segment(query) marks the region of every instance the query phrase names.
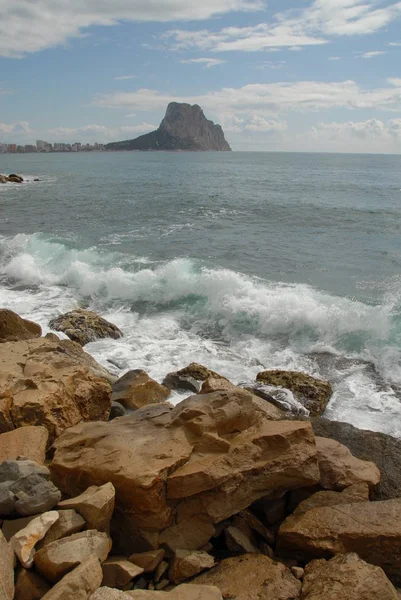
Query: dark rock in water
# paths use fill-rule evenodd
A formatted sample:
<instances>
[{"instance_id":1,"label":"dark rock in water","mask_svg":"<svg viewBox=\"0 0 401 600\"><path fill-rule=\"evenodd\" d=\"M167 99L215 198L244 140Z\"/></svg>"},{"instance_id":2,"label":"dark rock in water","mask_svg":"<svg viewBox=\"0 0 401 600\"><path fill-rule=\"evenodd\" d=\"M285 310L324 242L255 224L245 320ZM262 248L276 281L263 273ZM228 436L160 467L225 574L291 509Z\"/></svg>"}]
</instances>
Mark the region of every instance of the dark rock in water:
<instances>
[{"instance_id":1,"label":"dark rock in water","mask_svg":"<svg viewBox=\"0 0 401 600\"><path fill-rule=\"evenodd\" d=\"M198 380L193 377L189 375L180 375L179 372L170 372L164 379L162 383L164 386L171 390L179 390L188 391L192 392L199 393L201 389L201 384Z\"/></svg>"},{"instance_id":2,"label":"dark rock in water","mask_svg":"<svg viewBox=\"0 0 401 600\"><path fill-rule=\"evenodd\" d=\"M49 326L56 331L62 331L72 340L78 343L82 346L101 338L107 338L118 339L123 336L118 327L104 319L92 311L81 309L76 309L53 319L49 322Z\"/></svg>"},{"instance_id":3,"label":"dark rock in water","mask_svg":"<svg viewBox=\"0 0 401 600\"><path fill-rule=\"evenodd\" d=\"M112 401L111 404L111 408L109 417L109 421L119 417L124 416L127 414L123 405L116 401Z\"/></svg>"},{"instance_id":4,"label":"dark rock in water","mask_svg":"<svg viewBox=\"0 0 401 600\"><path fill-rule=\"evenodd\" d=\"M35 178L34 181L34 182L38 182L41 180L39 178Z\"/></svg>"},{"instance_id":5,"label":"dark rock in water","mask_svg":"<svg viewBox=\"0 0 401 600\"><path fill-rule=\"evenodd\" d=\"M12 182L17 183L21 183L25 180L22 177L16 174L10 174L8 177L9 181Z\"/></svg>"},{"instance_id":6,"label":"dark rock in water","mask_svg":"<svg viewBox=\"0 0 401 600\"><path fill-rule=\"evenodd\" d=\"M132 140L117 142L106 145L106 150L178 150L201 151L230 151L231 149L225 138L222 128L206 118L200 106L173 102L168 105L165 117L157 130Z\"/></svg>"}]
</instances>

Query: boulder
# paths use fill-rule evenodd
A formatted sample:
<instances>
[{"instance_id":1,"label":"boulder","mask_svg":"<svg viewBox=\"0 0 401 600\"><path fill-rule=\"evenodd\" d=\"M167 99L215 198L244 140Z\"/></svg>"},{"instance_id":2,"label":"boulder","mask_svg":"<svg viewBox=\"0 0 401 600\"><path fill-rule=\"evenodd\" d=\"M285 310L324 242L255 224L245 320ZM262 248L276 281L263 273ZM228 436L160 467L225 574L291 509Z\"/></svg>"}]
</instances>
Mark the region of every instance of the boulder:
<instances>
[{"instance_id":1,"label":"boulder","mask_svg":"<svg viewBox=\"0 0 401 600\"><path fill-rule=\"evenodd\" d=\"M247 532L242 528L231 525L224 530L226 545L229 551L235 554L236 553L242 554L247 553L259 553L259 549L257 545L257 540L255 540L251 529Z\"/></svg>"},{"instance_id":2,"label":"boulder","mask_svg":"<svg viewBox=\"0 0 401 600\"><path fill-rule=\"evenodd\" d=\"M108 419L111 405L111 386L102 376L107 372L90 357L84 353L80 347L69 341L65 343L44 338L34 340L0 344L0 433L29 425L42 425L48 430L50 442L65 429L83 421Z\"/></svg>"},{"instance_id":3,"label":"boulder","mask_svg":"<svg viewBox=\"0 0 401 600\"><path fill-rule=\"evenodd\" d=\"M54 507L61 498L61 493L50 480L50 473L47 467L38 464L28 460L11 461L7 460L0 463L0 515L5 516L16 513L22 516L29 516L48 511Z\"/></svg>"},{"instance_id":4,"label":"boulder","mask_svg":"<svg viewBox=\"0 0 401 600\"><path fill-rule=\"evenodd\" d=\"M28 320L23 319L19 315L12 311L7 309L0 309L0 342L12 342L40 337L43 334L40 325Z\"/></svg>"},{"instance_id":5,"label":"boulder","mask_svg":"<svg viewBox=\"0 0 401 600\"><path fill-rule=\"evenodd\" d=\"M103 576L102 585L108 587L123 589L127 586L127 584L144 572L144 569L134 564L123 557L110 557L102 565Z\"/></svg>"},{"instance_id":6,"label":"boulder","mask_svg":"<svg viewBox=\"0 0 401 600\"><path fill-rule=\"evenodd\" d=\"M371 489L380 482L380 472L373 462L361 460L353 456L348 448L335 440L320 437L316 437L316 444L318 456L318 460L321 477L320 484L324 489L340 491L354 484L363 483L367 483Z\"/></svg>"},{"instance_id":7,"label":"boulder","mask_svg":"<svg viewBox=\"0 0 401 600\"><path fill-rule=\"evenodd\" d=\"M193 579L193 584L215 586L221 591L223 598L235 598L235 600L295 600L299 598L301 584L284 564L275 562L266 556L259 554L246 554L242 556L226 559L213 569Z\"/></svg>"},{"instance_id":8,"label":"boulder","mask_svg":"<svg viewBox=\"0 0 401 600\"><path fill-rule=\"evenodd\" d=\"M303 514L291 516L280 526L277 552L305 561L315 558L327 558L335 555L355 552L363 559L375 565L382 567L386 574L396 580L400 580L401 564L401 499L377 502L367 502L332 506L332 507L315 508Z\"/></svg>"},{"instance_id":9,"label":"boulder","mask_svg":"<svg viewBox=\"0 0 401 600\"><path fill-rule=\"evenodd\" d=\"M15 588L14 585L14 555L13 551L9 545L1 531L0 532L0 596L1 600L13 600Z\"/></svg>"},{"instance_id":10,"label":"boulder","mask_svg":"<svg viewBox=\"0 0 401 600\"><path fill-rule=\"evenodd\" d=\"M223 600L221 593L216 587L199 585L193 585L183 584L178 586L169 592L138 590L129 591L125 593L106 587L101 588L91 596L90 600L128 600L132 599L137 600Z\"/></svg>"},{"instance_id":11,"label":"boulder","mask_svg":"<svg viewBox=\"0 0 401 600\"><path fill-rule=\"evenodd\" d=\"M177 550L172 561L169 571L169 580L176 584L184 581L198 574L207 569L213 567L215 562L213 557L206 552L202 551L197 551Z\"/></svg>"},{"instance_id":12,"label":"boulder","mask_svg":"<svg viewBox=\"0 0 401 600\"><path fill-rule=\"evenodd\" d=\"M201 382L205 382L209 378L213 378L219 380L224 380L228 383L230 383L226 378L202 365L197 363L190 363L188 366L178 371L167 374L163 381L163 385L171 389L192 391L196 393L200 392L202 386Z\"/></svg>"},{"instance_id":13,"label":"boulder","mask_svg":"<svg viewBox=\"0 0 401 600\"><path fill-rule=\"evenodd\" d=\"M127 593L122 592L116 589L111 588L107 587L100 587L95 593L91 595L89 600L129 600L130 598Z\"/></svg>"},{"instance_id":14,"label":"boulder","mask_svg":"<svg viewBox=\"0 0 401 600\"><path fill-rule=\"evenodd\" d=\"M401 440L382 433L360 430L349 424L340 422L332 421L322 418L313 419L312 424L315 435L336 440L348 448L355 457L367 461L373 461L381 473L380 483L373 489L372 496L374 500L386 500L401 497Z\"/></svg>"},{"instance_id":15,"label":"boulder","mask_svg":"<svg viewBox=\"0 0 401 600\"><path fill-rule=\"evenodd\" d=\"M150 406L108 423L83 423L65 432L55 443L55 454L51 467L53 480L67 493L78 493L89 484L112 482L116 490L116 510L113 517L112 528L115 550L125 554L144 551L162 546L175 549L196 550L205 545L214 533L214 525L244 509L259 498L316 484L320 477L317 463L315 442L309 422L273 421L267 419L263 401L242 390L234 393L220 392L188 398L174 408L163 404Z\"/></svg>"},{"instance_id":16,"label":"boulder","mask_svg":"<svg viewBox=\"0 0 401 600\"><path fill-rule=\"evenodd\" d=\"M42 600L88 600L93 593L98 589L102 581L102 570L97 556L91 556L66 575L50 590L46 593Z\"/></svg>"},{"instance_id":17,"label":"boulder","mask_svg":"<svg viewBox=\"0 0 401 600\"><path fill-rule=\"evenodd\" d=\"M86 525L85 521L76 511L71 509L72 510L58 510L59 518L46 534L44 538L36 546L38 550L43 547L55 541L81 531Z\"/></svg>"},{"instance_id":18,"label":"boulder","mask_svg":"<svg viewBox=\"0 0 401 600\"><path fill-rule=\"evenodd\" d=\"M44 464L45 460L47 444L49 435L47 429L41 426L26 426L4 433L0 433L0 463L5 460L14 460L22 456L39 464Z\"/></svg>"},{"instance_id":19,"label":"boulder","mask_svg":"<svg viewBox=\"0 0 401 600\"><path fill-rule=\"evenodd\" d=\"M41 577L32 570L29 570L22 568L18 573L16 580L14 600L41 600L50 589L51 587L49 583L45 579Z\"/></svg>"},{"instance_id":20,"label":"boulder","mask_svg":"<svg viewBox=\"0 0 401 600\"><path fill-rule=\"evenodd\" d=\"M82 494L77 497L65 500L59 503L58 507L62 509L73 509L81 515L85 520L89 529L95 529L104 532L109 533L110 529L110 523L114 508L115 502L115 489L112 483L107 483L101 486L91 486Z\"/></svg>"},{"instance_id":21,"label":"boulder","mask_svg":"<svg viewBox=\"0 0 401 600\"><path fill-rule=\"evenodd\" d=\"M14 173L13 173L8 176L9 181L17 183L21 183L24 181L23 177L18 175Z\"/></svg>"},{"instance_id":22,"label":"boulder","mask_svg":"<svg viewBox=\"0 0 401 600\"><path fill-rule=\"evenodd\" d=\"M65 538L60 539L46 546L37 552L34 557L34 562L36 571L52 583L56 583L69 571L93 555L102 563L106 559L111 549L111 541L107 534L91 530L75 534Z\"/></svg>"},{"instance_id":23,"label":"boulder","mask_svg":"<svg viewBox=\"0 0 401 600\"><path fill-rule=\"evenodd\" d=\"M145 573L149 573L155 571L159 565L163 560L165 553L163 549L156 549L144 553L140 553L132 554L129 558L130 561L136 565L142 568Z\"/></svg>"},{"instance_id":24,"label":"boulder","mask_svg":"<svg viewBox=\"0 0 401 600\"><path fill-rule=\"evenodd\" d=\"M298 515L303 514L315 508L335 506L342 504L349 504L369 501L369 488L367 483L362 483L360 484L356 484L344 489L342 492L328 491L321 491L314 494L300 503L294 511L294 515Z\"/></svg>"},{"instance_id":25,"label":"boulder","mask_svg":"<svg viewBox=\"0 0 401 600\"><path fill-rule=\"evenodd\" d=\"M149 377L145 371L139 369L130 371L113 384L112 389L112 400L121 403L125 409L136 410L150 404L163 402L170 394L170 390Z\"/></svg>"},{"instance_id":26,"label":"boulder","mask_svg":"<svg viewBox=\"0 0 401 600\"><path fill-rule=\"evenodd\" d=\"M127 414L125 409L123 405L121 403L114 401L111 402L111 407L109 416L109 420L112 420L119 417L124 416Z\"/></svg>"},{"instance_id":27,"label":"boulder","mask_svg":"<svg viewBox=\"0 0 401 600\"><path fill-rule=\"evenodd\" d=\"M47 532L59 518L59 515L57 511L50 511L38 516L31 521L26 527L15 534L10 540L10 546L14 551L23 567L27 569L31 568L33 564L33 559L35 552L35 547L38 541L44 538Z\"/></svg>"},{"instance_id":28,"label":"boulder","mask_svg":"<svg viewBox=\"0 0 401 600\"><path fill-rule=\"evenodd\" d=\"M26 527L32 520L36 518L37 515L33 515L29 517L20 518L16 519L5 519L2 524L1 529L8 543L12 537L17 533Z\"/></svg>"},{"instance_id":29,"label":"boulder","mask_svg":"<svg viewBox=\"0 0 401 600\"><path fill-rule=\"evenodd\" d=\"M76 309L52 319L49 323L49 327L54 330L63 332L72 340L83 346L98 339L105 338L119 339L123 336L122 332L117 327L101 317L94 312L82 309Z\"/></svg>"},{"instance_id":30,"label":"boulder","mask_svg":"<svg viewBox=\"0 0 401 600\"><path fill-rule=\"evenodd\" d=\"M353 554L339 555L328 561L324 560L315 560L307 565L304 576L301 599L306 600L398 600L398 593L386 576L382 569L367 563L360 559L357 554Z\"/></svg>"},{"instance_id":31,"label":"boulder","mask_svg":"<svg viewBox=\"0 0 401 600\"><path fill-rule=\"evenodd\" d=\"M331 385L325 381L319 380L304 373L278 370L260 372L257 376L257 381L267 385L290 390L298 401L309 411L311 416L318 416L323 413L333 392Z\"/></svg>"}]
</instances>

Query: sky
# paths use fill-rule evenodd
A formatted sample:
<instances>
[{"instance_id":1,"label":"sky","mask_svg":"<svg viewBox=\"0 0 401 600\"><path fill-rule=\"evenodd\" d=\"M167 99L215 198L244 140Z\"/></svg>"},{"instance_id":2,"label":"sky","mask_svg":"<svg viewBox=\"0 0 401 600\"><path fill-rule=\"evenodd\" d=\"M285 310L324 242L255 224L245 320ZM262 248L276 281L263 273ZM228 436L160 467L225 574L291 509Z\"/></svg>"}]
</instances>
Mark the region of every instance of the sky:
<instances>
[{"instance_id":1,"label":"sky","mask_svg":"<svg viewBox=\"0 0 401 600\"><path fill-rule=\"evenodd\" d=\"M233 150L260 151L299 151L401 153L401 2L383 0L0 0L0 141L8 143L32 143L39 139L55 142L106 142L133 138L157 128L170 101L198 103L207 117L222 125Z\"/></svg>"}]
</instances>

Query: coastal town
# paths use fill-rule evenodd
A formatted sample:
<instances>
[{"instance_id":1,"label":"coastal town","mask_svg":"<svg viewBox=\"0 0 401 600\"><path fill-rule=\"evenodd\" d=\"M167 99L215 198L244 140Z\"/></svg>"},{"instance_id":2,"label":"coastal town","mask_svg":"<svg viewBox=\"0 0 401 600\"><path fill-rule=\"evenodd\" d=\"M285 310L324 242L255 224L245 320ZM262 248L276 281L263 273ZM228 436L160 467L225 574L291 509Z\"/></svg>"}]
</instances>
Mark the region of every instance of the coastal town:
<instances>
[{"instance_id":1,"label":"coastal town","mask_svg":"<svg viewBox=\"0 0 401 600\"><path fill-rule=\"evenodd\" d=\"M0 154L12 154L37 153L66 152L77 152L100 151L104 151L104 144L95 143L93 144L77 142L72 144L68 143L51 143L41 140L37 140L35 145L31 144L23 145L18 145L14 143L7 144L0 142Z\"/></svg>"}]
</instances>

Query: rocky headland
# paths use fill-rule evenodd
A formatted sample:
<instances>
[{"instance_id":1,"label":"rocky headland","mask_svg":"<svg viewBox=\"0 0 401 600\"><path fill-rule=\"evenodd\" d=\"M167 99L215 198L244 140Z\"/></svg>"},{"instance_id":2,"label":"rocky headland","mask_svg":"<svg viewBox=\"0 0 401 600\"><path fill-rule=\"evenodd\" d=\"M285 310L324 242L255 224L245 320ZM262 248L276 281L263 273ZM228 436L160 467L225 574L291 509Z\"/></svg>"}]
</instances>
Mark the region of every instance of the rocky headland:
<instances>
[{"instance_id":1,"label":"rocky headland","mask_svg":"<svg viewBox=\"0 0 401 600\"><path fill-rule=\"evenodd\" d=\"M200 106L173 102L168 105L165 116L157 130L134 139L111 143L105 146L106 150L174 151L182 150L191 151L230 151L231 149L225 138L222 128L206 118Z\"/></svg>"},{"instance_id":2,"label":"rocky headland","mask_svg":"<svg viewBox=\"0 0 401 600\"><path fill-rule=\"evenodd\" d=\"M157 382L140 369L134 369L117 379L85 352L81 345L98 337L119 336L123 333L93 313L74 311L53 321L65 334L78 341L61 339L54 333L42 337L41 327L5 309L0 314L0 600L351 600L400 600L397 586L401 585L401 440L326 420L321 416L332 392L330 384L298 372L262 371L255 381L239 387L205 366L193 363ZM174 407L168 400L173 390L187 391L187 397Z\"/></svg>"}]
</instances>

